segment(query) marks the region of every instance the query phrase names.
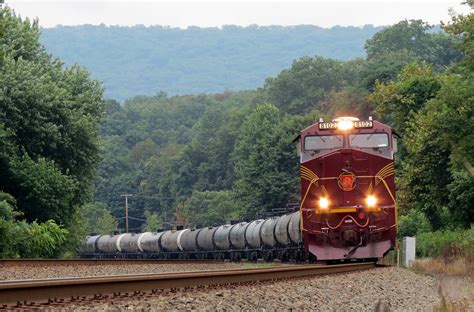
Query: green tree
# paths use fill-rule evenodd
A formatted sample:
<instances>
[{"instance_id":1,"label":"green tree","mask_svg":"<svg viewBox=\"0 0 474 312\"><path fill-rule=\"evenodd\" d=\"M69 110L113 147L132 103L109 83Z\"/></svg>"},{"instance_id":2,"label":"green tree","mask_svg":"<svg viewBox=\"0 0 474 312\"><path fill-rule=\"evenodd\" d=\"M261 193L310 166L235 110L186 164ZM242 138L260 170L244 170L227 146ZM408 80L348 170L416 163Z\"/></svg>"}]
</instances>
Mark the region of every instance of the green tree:
<instances>
[{"instance_id":1,"label":"green tree","mask_svg":"<svg viewBox=\"0 0 474 312\"><path fill-rule=\"evenodd\" d=\"M21 219L22 213L16 210L13 204L14 200L11 195L4 193L0 193L3 200L0 201L0 258L45 258L58 257L65 247L69 233L67 229L57 224L52 219L42 223L35 222L29 223Z\"/></svg>"},{"instance_id":2,"label":"green tree","mask_svg":"<svg viewBox=\"0 0 474 312\"><path fill-rule=\"evenodd\" d=\"M297 201L299 188L298 179L298 161L295 146L292 142L294 138L304 126L308 124L308 120L300 116L287 116L283 119L279 111L274 105L264 104L259 106L244 120L232 157L234 161L234 167L236 178L234 186L235 195L240 205L241 212L255 213L267 211L271 208L284 207L289 201Z\"/></svg>"},{"instance_id":3,"label":"green tree","mask_svg":"<svg viewBox=\"0 0 474 312\"><path fill-rule=\"evenodd\" d=\"M118 222L115 218L109 211L105 211L97 220L96 226L95 229L97 234L112 234L116 231L118 230Z\"/></svg>"},{"instance_id":4,"label":"green tree","mask_svg":"<svg viewBox=\"0 0 474 312\"><path fill-rule=\"evenodd\" d=\"M371 98L377 105L376 111L392 124L404 138L401 158L398 162L400 168L398 181L399 189L398 194L401 210L407 212L414 210L425 214L434 230L449 227L461 226L468 228L474 220L472 209L474 174L472 167L474 160L472 155L474 135L472 124L474 124L474 82L470 62L469 43L473 37L469 35L472 30L473 19L468 17L454 17L453 22L447 29L460 38L464 53L463 59L446 73L435 75L429 67L409 63L396 81L385 84L377 84Z\"/></svg>"},{"instance_id":5,"label":"green tree","mask_svg":"<svg viewBox=\"0 0 474 312\"><path fill-rule=\"evenodd\" d=\"M273 78L268 78L265 83L265 88L268 93L270 102L275 104L281 111L291 114L302 114L318 108L319 101L323 100L332 89L338 89L347 84L346 78L352 77L345 69L343 62L335 60L318 57L313 58L309 57L304 57L292 63L291 69L286 69L279 73L277 77Z\"/></svg>"},{"instance_id":6,"label":"green tree","mask_svg":"<svg viewBox=\"0 0 474 312\"><path fill-rule=\"evenodd\" d=\"M399 221L398 228L398 232L397 234L400 239L406 236L416 236L417 234L431 231L431 227L429 221L423 213L415 209L411 209L407 214L400 216Z\"/></svg>"},{"instance_id":7,"label":"green tree","mask_svg":"<svg viewBox=\"0 0 474 312\"><path fill-rule=\"evenodd\" d=\"M474 14L471 13L467 15L452 15L452 22L444 27L444 28L449 34L457 39L460 44L461 49L463 54L462 59L459 64L461 68L465 68L466 73L470 73L471 75L474 71ZM465 4L470 6L471 10L474 9L474 0L466 0Z\"/></svg>"},{"instance_id":8,"label":"green tree","mask_svg":"<svg viewBox=\"0 0 474 312\"><path fill-rule=\"evenodd\" d=\"M159 228L163 228L163 225L160 218L158 214L153 212L147 211L145 211L145 215L146 221L144 225L143 230L145 232L157 232Z\"/></svg>"},{"instance_id":9,"label":"green tree","mask_svg":"<svg viewBox=\"0 0 474 312\"><path fill-rule=\"evenodd\" d=\"M97 81L91 80L87 72L78 67L64 68L59 60L52 60L38 41L39 33L37 21L22 20L8 9L0 10L1 35L0 40L0 49L4 54L0 68L0 134L3 142L0 152L0 188L17 198L18 207L29 221L45 221L53 219L62 224L68 224L72 217L75 208L89 200L92 194L92 180L95 175L95 167L99 159L98 150L98 133L102 112L102 89Z\"/></svg>"},{"instance_id":10,"label":"green tree","mask_svg":"<svg viewBox=\"0 0 474 312\"><path fill-rule=\"evenodd\" d=\"M376 84L376 82L383 83L388 83L397 79L403 68L408 64L416 61L419 59L413 53L407 50L401 50L397 51L388 51L374 56L367 60L366 65L362 70L363 74L359 84L366 90L373 91Z\"/></svg>"},{"instance_id":11,"label":"green tree","mask_svg":"<svg viewBox=\"0 0 474 312\"><path fill-rule=\"evenodd\" d=\"M391 53L401 51L407 51L419 59L427 62L433 65L437 68L444 68L456 62L460 59L461 55L455 47L456 40L444 33L433 33L429 31L434 27L421 20L404 20L375 34L371 39L367 40L365 46L368 60L376 58L387 53Z\"/></svg>"},{"instance_id":12,"label":"green tree","mask_svg":"<svg viewBox=\"0 0 474 312\"><path fill-rule=\"evenodd\" d=\"M400 77L396 80L385 84L377 82L374 91L370 96L370 100L376 104L375 110L380 119L391 125L399 134L404 135L406 131L407 124L420 109L423 108L427 100L434 98L440 88L440 83L435 73L433 73L431 66L425 65L420 66L415 63L409 63L402 71Z\"/></svg>"},{"instance_id":13,"label":"green tree","mask_svg":"<svg viewBox=\"0 0 474 312\"><path fill-rule=\"evenodd\" d=\"M182 210L187 219L192 220L192 224L196 227L199 227L225 224L232 220L238 219L241 208L231 191L206 191L202 192L196 191L184 202Z\"/></svg>"},{"instance_id":14,"label":"green tree","mask_svg":"<svg viewBox=\"0 0 474 312\"><path fill-rule=\"evenodd\" d=\"M68 230L57 224L52 220L49 220L43 223L38 223L35 221L25 227L25 238L22 243L22 253L23 257L32 258L48 258L57 257L59 253L57 253L65 242L68 235Z\"/></svg>"}]
</instances>

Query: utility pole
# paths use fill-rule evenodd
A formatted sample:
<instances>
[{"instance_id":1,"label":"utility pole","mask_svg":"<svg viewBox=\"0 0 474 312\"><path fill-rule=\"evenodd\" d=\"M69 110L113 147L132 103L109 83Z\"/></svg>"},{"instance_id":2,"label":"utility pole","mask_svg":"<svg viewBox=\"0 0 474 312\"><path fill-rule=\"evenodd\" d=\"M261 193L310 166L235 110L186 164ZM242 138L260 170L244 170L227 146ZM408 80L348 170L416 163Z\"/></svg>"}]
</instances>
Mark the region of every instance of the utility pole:
<instances>
[{"instance_id":1,"label":"utility pole","mask_svg":"<svg viewBox=\"0 0 474 312\"><path fill-rule=\"evenodd\" d=\"M125 197L125 231L127 234L129 230L128 221L128 199L129 195L131 198L132 194L122 194L121 197Z\"/></svg>"}]
</instances>

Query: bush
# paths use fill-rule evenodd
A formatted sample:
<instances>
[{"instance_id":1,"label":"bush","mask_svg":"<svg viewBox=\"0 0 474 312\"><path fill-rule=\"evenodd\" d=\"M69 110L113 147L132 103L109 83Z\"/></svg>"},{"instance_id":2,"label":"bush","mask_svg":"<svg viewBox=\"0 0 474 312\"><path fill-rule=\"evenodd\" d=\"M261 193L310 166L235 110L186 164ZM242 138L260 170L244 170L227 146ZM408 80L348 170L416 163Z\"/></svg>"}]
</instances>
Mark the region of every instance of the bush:
<instances>
[{"instance_id":1,"label":"bush","mask_svg":"<svg viewBox=\"0 0 474 312\"><path fill-rule=\"evenodd\" d=\"M5 200L0 201L0 258L38 258L57 257L66 243L68 231L61 226L57 224L51 219L43 223L21 221L17 220L23 215L14 209L16 208Z\"/></svg>"},{"instance_id":2,"label":"bush","mask_svg":"<svg viewBox=\"0 0 474 312\"><path fill-rule=\"evenodd\" d=\"M441 231L420 233L416 236L417 240L416 245L417 255L421 257L451 256L455 256L459 253L470 254L474 252L474 229L470 229L468 230L463 230Z\"/></svg>"},{"instance_id":3,"label":"bush","mask_svg":"<svg viewBox=\"0 0 474 312\"><path fill-rule=\"evenodd\" d=\"M431 227L428 220L423 212L417 211L419 210L411 209L406 215L400 216L399 221L398 232L398 236L400 239L406 236L415 236L420 233L427 232L431 231Z\"/></svg>"},{"instance_id":4,"label":"bush","mask_svg":"<svg viewBox=\"0 0 474 312\"><path fill-rule=\"evenodd\" d=\"M61 226L56 224L53 220L49 220L43 223L38 223L35 221L29 224L23 223L25 225L24 239L22 243L23 248L21 254L23 258L46 258L57 257L61 248L66 241L66 237L69 232Z\"/></svg>"}]
</instances>

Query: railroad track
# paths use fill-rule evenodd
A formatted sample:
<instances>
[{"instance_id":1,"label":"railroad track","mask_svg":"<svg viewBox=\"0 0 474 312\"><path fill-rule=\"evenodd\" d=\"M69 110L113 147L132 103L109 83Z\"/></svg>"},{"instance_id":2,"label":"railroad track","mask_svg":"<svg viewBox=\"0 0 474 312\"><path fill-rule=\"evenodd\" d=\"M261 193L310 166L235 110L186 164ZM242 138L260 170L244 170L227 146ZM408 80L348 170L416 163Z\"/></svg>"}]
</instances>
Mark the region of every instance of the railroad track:
<instances>
[{"instance_id":1,"label":"railroad track","mask_svg":"<svg viewBox=\"0 0 474 312\"><path fill-rule=\"evenodd\" d=\"M202 264L209 263L223 263L223 260L212 260L204 259L206 260L184 259L163 260L161 259L4 259L0 261L0 267L5 266L32 266L55 265L98 265L105 264L103 265L114 264L169 264L184 263L182 264L191 263L198 263Z\"/></svg>"},{"instance_id":2,"label":"railroad track","mask_svg":"<svg viewBox=\"0 0 474 312\"><path fill-rule=\"evenodd\" d=\"M99 300L127 297L133 295L143 296L149 294L153 295L168 289L172 289L234 284L312 276L347 272L374 268L376 263L357 263L355 264L323 265L308 264L300 265L289 265L269 268L247 269L239 269L208 271L188 272L157 274L148 274L78 278L29 280L21 280L0 282L0 309L18 308L26 309L49 306L62 305L75 302Z\"/></svg>"}]
</instances>

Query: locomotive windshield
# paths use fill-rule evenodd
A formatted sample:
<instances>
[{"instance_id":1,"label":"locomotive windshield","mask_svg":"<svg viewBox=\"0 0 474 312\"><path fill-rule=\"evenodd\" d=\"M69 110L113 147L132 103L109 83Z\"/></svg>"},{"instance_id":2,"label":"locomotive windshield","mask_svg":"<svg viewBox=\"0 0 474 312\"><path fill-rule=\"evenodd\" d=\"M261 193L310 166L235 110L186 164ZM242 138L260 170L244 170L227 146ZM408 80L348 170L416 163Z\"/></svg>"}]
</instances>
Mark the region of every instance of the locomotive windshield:
<instances>
[{"instance_id":1,"label":"locomotive windshield","mask_svg":"<svg viewBox=\"0 0 474 312\"><path fill-rule=\"evenodd\" d=\"M371 134L357 134L349 135L349 143L351 147L368 148L381 148L389 146L388 135L385 133L375 133Z\"/></svg>"},{"instance_id":2,"label":"locomotive windshield","mask_svg":"<svg viewBox=\"0 0 474 312\"><path fill-rule=\"evenodd\" d=\"M320 150L325 149L338 148L343 146L343 136L341 135L330 135L326 136L309 136L305 137L305 150Z\"/></svg>"}]
</instances>

